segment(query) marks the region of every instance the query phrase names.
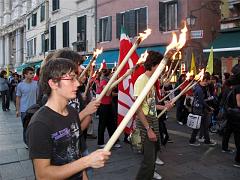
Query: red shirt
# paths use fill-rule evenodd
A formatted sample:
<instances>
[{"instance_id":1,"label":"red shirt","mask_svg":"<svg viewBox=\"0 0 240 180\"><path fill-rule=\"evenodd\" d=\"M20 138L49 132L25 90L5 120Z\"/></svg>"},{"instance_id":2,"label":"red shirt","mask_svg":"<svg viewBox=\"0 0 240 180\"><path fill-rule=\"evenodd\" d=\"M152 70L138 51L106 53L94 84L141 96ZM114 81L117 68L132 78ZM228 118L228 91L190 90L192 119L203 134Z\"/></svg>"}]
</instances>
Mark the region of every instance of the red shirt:
<instances>
[{"instance_id":1,"label":"red shirt","mask_svg":"<svg viewBox=\"0 0 240 180\"><path fill-rule=\"evenodd\" d=\"M107 105L111 104L112 98L111 94L110 96L106 96L106 95L102 98L101 103L102 104ZM100 85L99 88L101 94L102 91L104 86L106 86L108 82L106 79L104 79L100 81Z\"/></svg>"}]
</instances>

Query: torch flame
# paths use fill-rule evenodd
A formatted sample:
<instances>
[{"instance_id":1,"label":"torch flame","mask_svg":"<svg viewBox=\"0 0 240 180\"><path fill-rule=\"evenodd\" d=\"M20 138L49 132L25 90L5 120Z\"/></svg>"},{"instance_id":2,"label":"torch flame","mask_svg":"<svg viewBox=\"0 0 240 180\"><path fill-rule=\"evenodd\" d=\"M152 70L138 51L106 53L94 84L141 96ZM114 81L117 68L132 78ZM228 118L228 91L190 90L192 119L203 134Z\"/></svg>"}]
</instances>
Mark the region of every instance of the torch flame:
<instances>
[{"instance_id":1,"label":"torch flame","mask_svg":"<svg viewBox=\"0 0 240 180\"><path fill-rule=\"evenodd\" d=\"M202 80L204 76L204 69L202 69L200 73L195 76L195 80L202 81Z\"/></svg>"},{"instance_id":2,"label":"torch flame","mask_svg":"<svg viewBox=\"0 0 240 180\"><path fill-rule=\"evenodd\" d=\"M96 76L97 71L96 70L92 76L94 79Z\"/></svg>"},{"instance_id":3,"label":"torch flame","mask_svg":"<svg viewBox=\"0 0 240 180\"><path fill-rule=\"evenodd\" d=\"M148 55L147 49L144 53L142 53L137 63L138 64L144 63L145 62Z\"/></svg>"},{"instance_id":4,"label":"torch flame","mask_svg":"<svg viewBox=\"0 0 240 180\"><path fill-rule=\"evenodd\" d=\"M187 28L185 20L184 23L185 24L183 29L181 29L181 33L179 37L178 45L177 49L179 50L184 46L186 42L187 34L188 29Z\"/></svg>"},{"instance_id":5,"label":"torch flame","mask_svg":"<svg viewBox=\"0 0 240 180\"><path fill-rule=\"evenodd\" d=\"M101 63L99 70L100 73L103 67L103 63Z\"/></svg>"},{"instance_id":6,"label":"torch flame","mask_svg":"<svg viewBox=\"0 0 240 180\"><path fill-rule=\"evenodd\" d=\"M186 75L186 80L189 80L191 75L192 75L190 71L190 74L189 71Z\"/></svg>"},{"instance_id":7,"label":"torch flame","mask_svg":"<svg viewBox=\"0 0 240 180\"><path fill-rule=\"evenodd\" d=\"M97 57L98 55L102 53L103 49L101 46L101 49L96 49L93 54L93 56Z\"/></svg>"},{"instance_id":8,"label":"torch flame","mask_svg":"<svg viewBox=\"0 0 240 180\"><path fill-rule=\"evenodd\" d=\"M92 67L94 67L96 65L96 61L95 59L92 63Z\"/></svg>"},{"instance_id":9,"label":"torch flame","mask_svg":"<svg viewBox=\"0 0 240 180\"><path fill-rule=\"evenodd\" d=\"M177 44L177 37L176 33L172 33L172 42L167 46L166 50L165 55L167 54L169 50L175 48Z\"/></svg>"},{"instance_id":10,"label":"torch flame","mask_svg":"<svg viewBox=\"0 0 240 180\"><path fill-rule=\"evenodd\" d=\"M142 41L148 37L151 33L152 30L148 28L148 29L143 32L145 33L139 33L139 39L140 37Z\"/></svg>"},{"instance_id":11,"label":"torch flame","mask_svg":"<svg viewBox=\"0 0 240 180\"><path fill-rule=\"evenodd\" d=\"M182 59L182 55L181 51L179 51L178 58L180 61Z\"/></svg>"}]
</instances>

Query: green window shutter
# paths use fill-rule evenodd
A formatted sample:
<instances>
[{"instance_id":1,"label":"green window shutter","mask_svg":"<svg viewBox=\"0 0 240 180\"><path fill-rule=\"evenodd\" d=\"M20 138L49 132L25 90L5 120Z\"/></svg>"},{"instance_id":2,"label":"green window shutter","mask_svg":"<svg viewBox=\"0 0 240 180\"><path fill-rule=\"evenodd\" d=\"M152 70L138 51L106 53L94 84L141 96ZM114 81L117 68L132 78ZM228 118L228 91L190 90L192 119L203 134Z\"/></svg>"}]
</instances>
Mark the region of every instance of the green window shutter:
<instances>
[{"instance_id":1,"label":"green window shutter","mask_svg":"<svg viewBox=\"0 0 240 180\"><path fill-rule=\"evenodd\" d=\"M165 3L161 2L159 2L159 30L162 31L166 31L165 20L166 20L165 11Z\"/></svg>"},{"instance_id":2,"label":"green window shutter","mask_svg":"<svg viewBox=\"0 0 240 180\"><path fill-rule=\"evenodd\" d=\"M138 30L137 34L138 33L142 32L147 29L147 8L140 8L138 11Z\"/></svg>"},{"instance_id":3,"label":"green window shutter","mask_svg":"<svg viewBox=\"0 0 240 180\"><path fill-rule=\"evenodd\" d=\"M123 14L121 13L117 13L116 16L116 38L119 39L120 39L121 27L123 24Z\"/></svg>"}]
</instances>

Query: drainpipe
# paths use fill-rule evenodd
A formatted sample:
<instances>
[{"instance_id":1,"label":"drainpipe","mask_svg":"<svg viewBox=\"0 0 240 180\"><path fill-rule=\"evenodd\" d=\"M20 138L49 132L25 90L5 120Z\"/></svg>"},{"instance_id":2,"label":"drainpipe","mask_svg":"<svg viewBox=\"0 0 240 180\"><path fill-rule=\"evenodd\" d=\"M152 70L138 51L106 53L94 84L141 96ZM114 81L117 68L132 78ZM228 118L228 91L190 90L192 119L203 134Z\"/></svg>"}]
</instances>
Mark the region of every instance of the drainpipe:
<instances>
[{"instance_id":1,"label":"drainpipe","mask_svg":"<svg viewBox=\"0 0 240 180\"><path fill-rule=\"evenodd\" d=\"M97 32L98 34L97 29L97 0L95 0L95 48L97 48Z\"/></svg>"},{"instance_id":2,"label":"drainpipe","mask_svg":"<svg viewBox=\"0 0 240 180\"><path fill-rule=\"evenodd\" d=\"M44 35L45 37L45 42L44 42L46 46L46 38L47 39L49 39L49 21L50 23L49 14L49 0L46 0L45 3L45 22L46 20L45 29ZM45 45L44 48L44 59L45 57L46 47ZM49 43L48 46L49 48Z\"/></svg>"}]
</instances>

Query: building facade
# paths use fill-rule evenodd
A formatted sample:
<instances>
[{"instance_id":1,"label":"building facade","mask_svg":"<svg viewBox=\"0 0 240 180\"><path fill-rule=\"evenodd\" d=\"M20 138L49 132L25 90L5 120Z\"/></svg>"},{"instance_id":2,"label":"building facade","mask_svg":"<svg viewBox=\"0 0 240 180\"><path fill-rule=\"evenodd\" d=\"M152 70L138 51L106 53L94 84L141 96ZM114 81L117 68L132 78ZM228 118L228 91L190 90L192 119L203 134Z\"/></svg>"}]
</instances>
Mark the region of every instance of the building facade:
<instances>
[{"instance_id":1,"label":"building facade","mask_svg":"<svg viewBox=\"0 0 240 180\"><path fill-rule=\"evenodd\" d=\"M30 1L26 0L0 0L0 67L3 68L8 66L13 69L13 68L18 66L22 64L24 57L24 50L25 28L25 17Z\"/></svg>"},{"instance_id":2,"label":"building facade","mask_svg":"<svg viewBox=\"0 0 240 180\"><path fill-rule=\"evenodd\" d=\"M17 68L18 72L21 73L22 68L30 65L31 67L39 66L40 62L47 56L48 52L52 52L61 48L70 48L75 50L84 55L87 54L91 54L96 46L96 28L95 24L96 18L96 0L24 0L0 0L0 19L1 23L0 38L0 67L5 69L8 64L11 69Z\"/></svg>"},{"instance_id":3,"label":"building facade","mask_svg":"<svg viewBox=\"0 0 240 180\"><path fill-rule=\"evenodd\" d=\"M216 39L212 42L208 48L204 49L205 54L210 52L210 48L212 45L213 49L214 59L216 61L220 61L221 63L221 73L223 74L226 72L230 73L232 68L235 64L240 63L240 40L239 42L240 34L240 1L238 0L225 0L221 1L223 2L221 6L221 12L220 31L218 31Z\"/></svg>"},{"instance_id":4,"label":"building facade","mask_svg":"<svg viewBox=\"0 0 240 180\"><path fill-rule=\"evenodd\" d=\"M103 0L97 0L98 40L97 47L103 47L105 54L109 51L113 52L118 53L120 28L124 26L128 34L132 40L134 42L139 32L141 32L148 28L152 29L152 34L142 43L140 48L138 48L137 52L144 52L140 50L146 48L160 51L164 53L166 45L170 43L173 32L179 33L179 29L183 27L183 22L191 15L195 17L195 23L188 26L189 32L188 41L183 51L183 56L188 68L190 65L191 55L193 51L195 54L198 66L203 66L207 63L203 55L203 48L207 47L214 38L213 36L213 32L218 31L220 27L219 23L220 15L219 9L220 1L202 0L161 0L157 1L137 0L128 1L128 0L115 1ZM102 57L108 62L113 63L113 61L117 61L117 55L108 56L109 60L103 53ZM195 35L201 31L201 36L197 36Z\"/></svg>"}]
</instances>

